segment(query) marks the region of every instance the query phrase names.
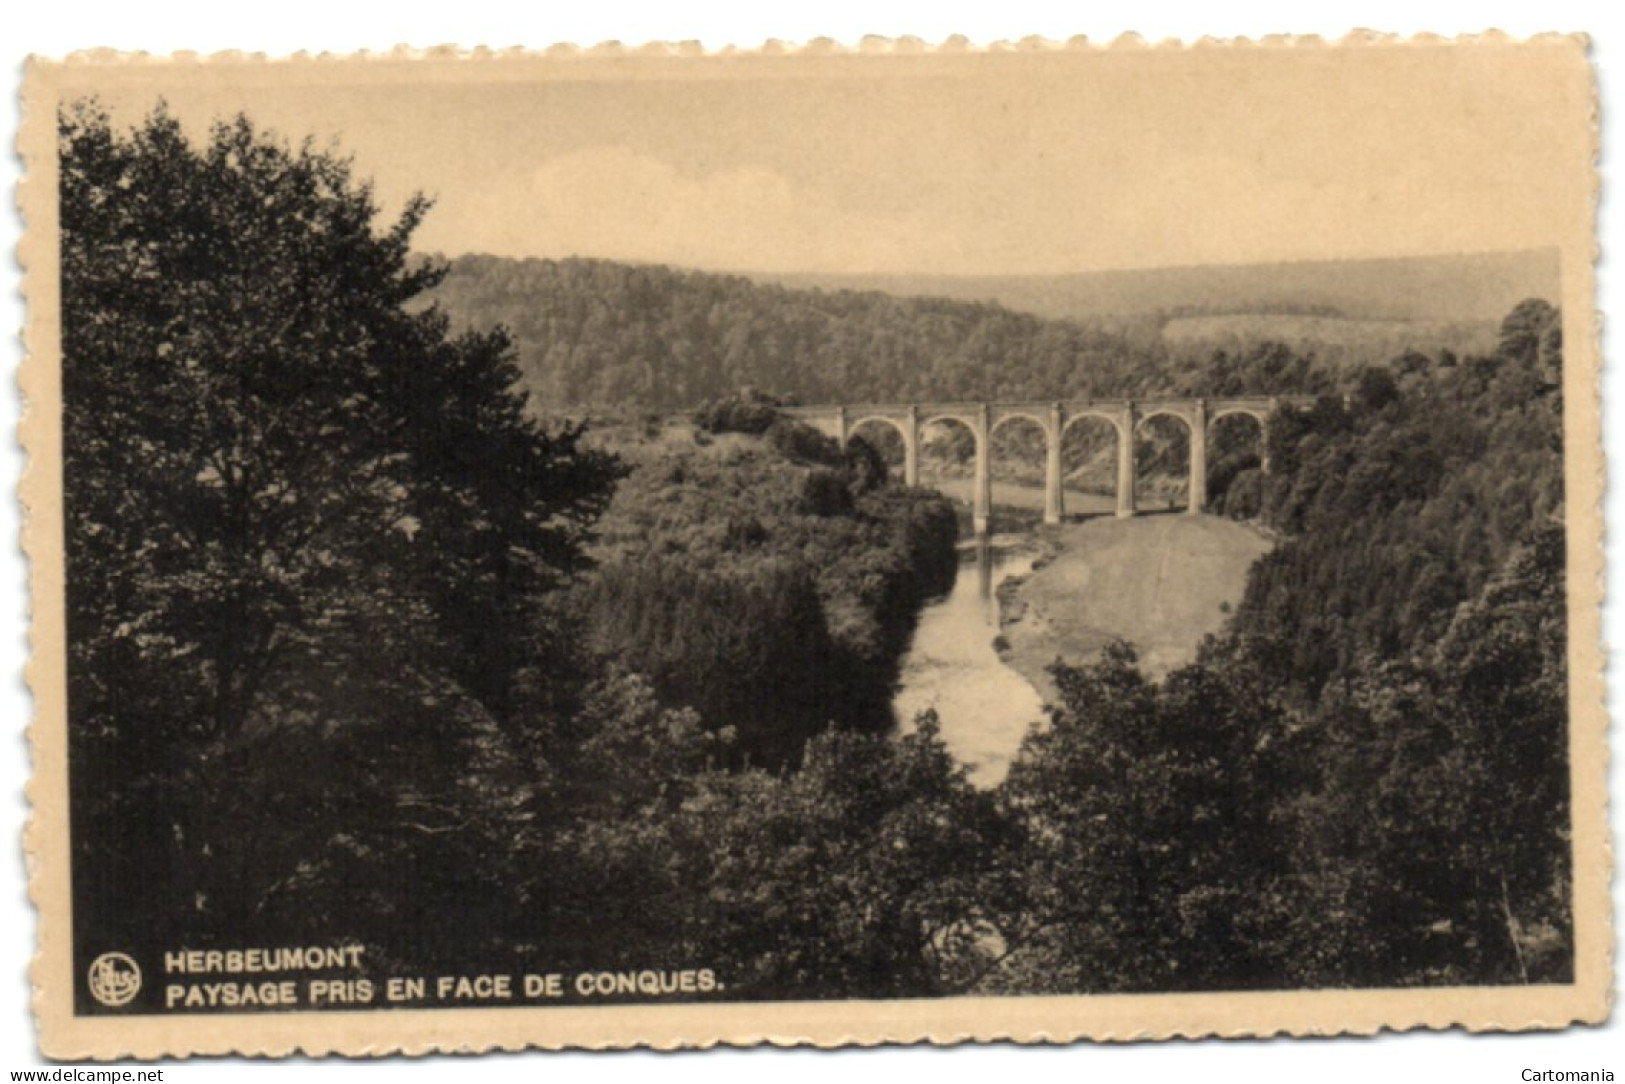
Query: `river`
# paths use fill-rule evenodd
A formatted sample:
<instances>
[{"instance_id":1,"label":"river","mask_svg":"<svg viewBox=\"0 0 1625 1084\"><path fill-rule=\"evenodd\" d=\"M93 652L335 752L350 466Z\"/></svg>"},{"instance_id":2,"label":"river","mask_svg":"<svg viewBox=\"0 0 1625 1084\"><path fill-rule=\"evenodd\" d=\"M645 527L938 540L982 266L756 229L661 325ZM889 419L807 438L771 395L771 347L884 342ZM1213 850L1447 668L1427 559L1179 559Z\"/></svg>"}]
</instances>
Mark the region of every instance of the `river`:
<instances>
[{"instance_id":1,"label":"river","mask_svg":"<svg viewBox=\"0 0 1625 1084\"><path fill-rule=\"evenodd\" d=\"M999 631L997 588L1008 577L1031 572L1034 558L1028 538L1017 535L994 535L987 543L964 542L956 582L947 596L924 607L911 646L902 663L899 691L892 702L901 727L909 730L917 713L933 707L938 712L943 740L954 757L968 768L972 782L981 787L993 787L1003 780L1029 726L1044 718L1043 701L1028 681L1001 661L992 643Z\"/></svg>"}]
</instances>

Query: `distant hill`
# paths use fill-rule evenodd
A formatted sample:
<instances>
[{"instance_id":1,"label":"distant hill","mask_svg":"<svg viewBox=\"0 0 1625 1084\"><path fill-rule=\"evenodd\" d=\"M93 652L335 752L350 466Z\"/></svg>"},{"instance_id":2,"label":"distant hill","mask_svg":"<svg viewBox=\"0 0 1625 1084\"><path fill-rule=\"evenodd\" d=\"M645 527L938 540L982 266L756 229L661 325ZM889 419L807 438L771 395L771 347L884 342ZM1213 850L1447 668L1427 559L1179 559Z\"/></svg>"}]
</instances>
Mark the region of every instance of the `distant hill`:
<instances>
[{"instance_id":1,"label":"distant hill","mask_svg":"<svg viewBox=\"0 0 1625 1084\"><path fill-rule=\"evenodd\" d=\"M1099 397L1158 392L1315 392L1410 350L1463 354L1493 350L1500 318L1526 296L1557 298L1555 258L1540 254L1192 269L1003 279L783 276L783 281L587 259L554 260L467 256L451 259L446 280L429 295L459 328L507 327L513 336L524 386L538 409L684 410L750 388L804 402ZM1268 343L1282 343L1313 361L1249 363ZM1048 298L1044 303L1021 311L1023 296ZM1232 359L1211 366L1222 348ZM932 289L956 296L917 296Z\"/></svg>"},{"instance_id":2,"label":"distant hill","mask_svg":"<svg viewBox=\"0 0 1625 1084\"><path fill-rule=\"evenodd\" d=\"M449 261L449 275L427 298L441 306L458 328L508 327L515 341L523 383L541 409L597 407L679 411L750 388L807 402L1123 395L1167 386L1156 323L1142 328L1138 342L1118 330L1015 312L997 304L926 298L900 298L881 293L792 289L733 276L597 260L522 260L466 255Z\"/></svg>"},{"instance_id":3,"label":"distant hill","mask_svg":"<svg viewBox=\"0 0 1625 1084\"><path fill-rule=\"evenodd\" d=\"M1278 342L1296 350L1316 352L1325 362L1341 366L1341 358L1394 357L1408 350L1432 355L1447 349L1458 354L1490 354L1496 349L1500 319L1441 321L1395 319L1389 320L1259 313L1177 317L1163 324L1162 341L1175 351L1188 347L1203 352L1217 348L1236 349L1263 342Z\"/></svg>"},{"instance_id":4,"label":"distant hill","mask_svg":"<svg viewBox=\"0 0 1625 1084\"><path fill-rule=\"evenodd\" d=\"M1051 318L1082 319L1143 314L1192 315L1259 313L1339 316L1357 319L1454 321L1497 321L1520 300L1530 297L1559 298L1559 258L1555 249L1402 258L1123 270L1055 275L999 276L750 274L754 280L797 288L876 290L900 296L927 296L996 302L1009 308Z\"/></svg>"}]
</instances>

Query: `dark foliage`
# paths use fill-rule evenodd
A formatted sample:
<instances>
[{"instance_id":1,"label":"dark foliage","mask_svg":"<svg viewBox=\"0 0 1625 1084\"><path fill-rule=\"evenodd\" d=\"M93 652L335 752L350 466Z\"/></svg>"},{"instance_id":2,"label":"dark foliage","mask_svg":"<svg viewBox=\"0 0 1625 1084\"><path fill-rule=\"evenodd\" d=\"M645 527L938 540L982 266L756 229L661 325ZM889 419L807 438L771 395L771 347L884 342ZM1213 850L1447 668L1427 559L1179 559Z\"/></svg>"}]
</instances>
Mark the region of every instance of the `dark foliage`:
<instances>
[{"instance_id":1,"label":"dark foliage","mask_svg":"<svg viewBox=\"0 0 1625 1084\"><path fill-rule=\"evenodd\" d=\"M525 386L549 403L689 410L733 396L739 388L760 388L804 402L1020 398L1119 394L1168 386L1153 324L1149 339L1106 326L1048 320L985 303L897 297L875 292L800 290L758 284L741 277L587 260L511 260L471 255L451 261L452 272L432 296L464 327L506 326L515 334Z\"/></svg>"},{"instance_id":2,"label":"dark foliage","mask_svg":"<svg viewBox=\"0 0 1625 1084\"><path fill-rule=\"evenodd\" d=\"M1537 357L1478 358L1396 391L1391 378L1361 381L1381 390L1372 398L1324 399L1311 411L1287 415L1271 426L1271 458L1277 469L1264 483L1262 499L1266 521L1292 538L1261 561L1251 579L1239 629L1254 659L1292 692L1311 699L1332 674L1347 671L1366 658L1400 658L1443 635L1458 605L1474 597L1533 532L1554 521L1562 505L1561 414L1556 398L1545 394Z\"/></svg>"},{"instance_id":3,"label":"dark foliage","mask_svg":"<svg viewBox=\"0 0 1625 1084\"><path fill-rule=\"evenodd\" d=\"M1030 737L1004 791L1004 801L1025 842L1016 859L1020 890L1005 929L1018 954L990 984L993 988L1048 992L1255 988L1282 983L1277 956L1281 947L1260 890L1281 873L1282 857L1272 819L1279 769L1265 750L1278 720L1254 688L1232 686L1223 671L1194 667L1177 672L1159 687L1139 675L1132 650L1118 643L1094 667L1056 669L1062 704L1048 728Z\"/></svg>"},{"instance_id":4,"label":"dark foliage","mask_svg":"<svg viewBox=\"0 0 1625 1084\"><path fill-rule=\"evenodd\" d=\"M1540 349L1548 333L1519 330L1531 312L1556 324L1550 309L1527 303L1510 320L1503 353L1436 370L1401 361L1401 375L1368 370L1346 405L1336 397L1273 421L1269 449L1277 469L1260 479L1265 515L1286 537L1257 567L1226 636L1159 686L1144 681L1121 650L1092 667L1057 671L1062 702L1049 729L1030 738L1003 796L1024 837L1002 928L1017 949L986 982L990 989L1116 990L1565 981L1572 975L1560 413L1544 376L1562 363Z\"/></svg>"},{"instance_id":5,"label":"dark foliage","mask_svg":"<svg viewBox=\"0 0 1625 1084\"><path fill-rule=\"evenodd\" d=\"M500 333L449 336L443 316L402 307L438 279L438 269L408 265L408 239L427 207L417 199L382 233L371 197L339 158L261 137L244 118L219 125L196 147L162 110L125 135L91 105L60 115L63 359L73 815L81 846L74 868L79 951L240 942L245 929L376 939L421 928L423 915L490 916L500 864L470 876L475 856L502 853L525 787L534 709L568 694L536 658L560 633L543 599L585 566L584 545L620 470L611 458L582 447L578 428L545 429L526 413L506 340ZM391 897L362 924L354 901L380 891Z\"/></svg>"},{"instance_id":6,"label":"dark foliage","mask_svg":"<svg viewBox=\"0 0 1625 1084\"><path fill-rule=\"evenodd\" d=\"M603 566L579 594L595 649L648 677L663 704L695 709L708 726L733 728L735 758L778 767L798 760L804 741L831 725L881 732L892 725L889 703L896 667L923 600L948 588L956 571L954 513L942 497L885 485L884 470L856 439L845 456L826 437L782 419L769 428L767 439L686 449L661 448L626 481L603 522Z\"/></svg>"},{"instance_id":7,"label":"dark foliage","mask_svg":"<svg viewBox=\"0 0 1625 1084\"><path fill-rule=\"evenodd\" d=\"M421 298L441 273L406 256L422 202L380 233L372 200L342 161L226 123L195 147L162 111L124 135L91 107L61 116L70 735L77 953L267 943L363 941L376 970L714 966L734 997L909 997L969 992L1068 992L1562 981L1571 975L1560 314L1541 300L1517 306L1491 355L1402 356L1339 378L1276 346L1219 353L1176 386L1149 345L981 305L760 288L738 279L588 263L462 261L453 290L519 273L527 303L517 356L503 332L458 334ZM1193 665L1152 683L1121 644L1092 665L1055 670L1061 700L998 791L973 790L926 718L896 734L888 704L920 605L955 576L954 515L940 496L895 485L876 447L856 438L845 449L780 415L754 385L814 398L1123 393L1151 382L1192 394L1316 392L1318 404L1272 417L1266 443L1245 421L1213 436L1210 485L1217 509L1264 520L1280 542L1256 567L1230 628ZM538 423L517 387L564 401L700 410L697 431L647 417L620 443ZM1176 472L1180 437L1148 434L1146 460Z\"/></svg>"},{"instance_id":8,"label":"dark foliage","mask_svg":"<svg viewBox=\"0 0 1625 1084\"><path fill-rule=\"evenodd\" d=\"M776 400L757 394L741 394L728 397L706 405L695 412L693 422L702 429L713 434L728 433L762 435L779 420Z\"/></svg>"}]
</instances>

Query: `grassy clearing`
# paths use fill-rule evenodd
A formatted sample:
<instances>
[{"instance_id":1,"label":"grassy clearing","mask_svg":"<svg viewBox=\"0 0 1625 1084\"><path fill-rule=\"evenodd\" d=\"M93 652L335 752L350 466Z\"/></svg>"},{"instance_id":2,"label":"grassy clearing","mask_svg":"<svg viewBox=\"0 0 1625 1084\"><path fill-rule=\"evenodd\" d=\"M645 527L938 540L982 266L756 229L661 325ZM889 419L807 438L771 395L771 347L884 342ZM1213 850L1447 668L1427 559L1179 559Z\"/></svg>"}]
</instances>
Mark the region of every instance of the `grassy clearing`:
<instances>
[{"instance_id":1,"label":"grassy clearing","mask_svg":"<svg viewBox=\"0 0 1625 1084\"><path fill-rule=\"evenodd\" d=\"M1051 535L1056 556L1003 595L1005 658L1050 700L1056 693L1046 669L1058 657L1072 663L1088 662L1114 637L1134 644L1146 672L1159 677L1193 659L1202 637L1218 631L1244 591L1248 568L1270 548L1267 538L1253 527L1215 517L1176 514L1140 516L1128 519L1103 518L1065 525Z\"/></svg>"}]
</instances>

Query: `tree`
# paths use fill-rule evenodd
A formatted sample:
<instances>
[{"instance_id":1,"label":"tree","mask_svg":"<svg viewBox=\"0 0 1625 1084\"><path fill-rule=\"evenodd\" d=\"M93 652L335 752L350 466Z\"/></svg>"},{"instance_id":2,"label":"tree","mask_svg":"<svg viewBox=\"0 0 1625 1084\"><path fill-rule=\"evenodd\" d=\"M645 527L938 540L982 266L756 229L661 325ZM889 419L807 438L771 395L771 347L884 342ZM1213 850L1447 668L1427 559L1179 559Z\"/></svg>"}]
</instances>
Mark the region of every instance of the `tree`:
<instances>
[{"instance_id":1,"label":"tree","mask_svg":"<svg viewBox=\"0 0 1625 1084\"><path fill-rule=\"evenodd\" d=\"M551 670L537 655L550 639L541 602L579 568L592 521L607 501L619 468L611 458L584 448L580 428L548 431L527 413L506 339L501 333L449 336L446 318L407 304L441 279L440 268L409 257L410 235L429 209L421 196L381 229L370 188L353 177L348 160L259 133L245 116L217 125L196 145L162 106L132 131L118 131L94 103L77 103L59 113L65 477L74 811L129 845L97 846L76 871L85 921L112 923L135 939L163 937L159 920L175 897L196 900L193 935L234 907L262 912L299 864L320 866L322 840L289 839L293 824L271 824L247 877L222 852L221 802L298 818L297 809L276 804L308 783L279 772L299 758L272 759L235 778L251 752L294 744L323 750L314 765L344 763L355 742L410 749L419 734L427 764L407 756L393 771L370 775L385 810L417 803L410 824L450 837L496 823L469 815L455 766L489 772L499 762L532 756L514 734L517 690L533 690ZM109 882L156 875L160 887L107 904ZM382 814L381 832L398 832L407 813ZM350 824L315 821L320 831L343 836Z\"/></svg>"},{"instance_id":2,"label":"tree","mask_svg":"<svg viewBox=\"0 0 1625 1084\"><path fill-rule=\"evenodd\" d=\"M831 730L809 742L801 770L777 780L759 772L711 777L703 794L665 822L659 851L687 882L667 910L685 916L686 936L700 959L716 961L743 996L808 998L929 996L958 992L979 969L982 941L989 929L977 903L979 883L1000 847L1001 829L987 796L974 790L939 738L934 714L925 713L908 736L869 735Z\"/></svg>"},{"instance_id":3,"label":"tree","mask_svg":"<svg viewBox=\"0 0 1625 1084\"><path fill-rule=\"evenodd\" d=\"M1360 374L1355 395L1362 411L1377 413L1400 396L1398 385L1391 371L1385 367L1373 366L1364 369Z\"/></svg>"},{"instance_id":4,"label":"tree","mask_svg":"<svg viewBox=\"0 0 1625 1084\"><path fill-rule=\"evenodd\" d=\"M1543 341L1554 326L1560 327L1560 311L1544 299L1530 298L1521 302L1510 311L1500 324L1498 354L1504 358L1523 361L1533 361L1541 355Z\"/></svg>"},{"instance_id":5,"label":"tree","mask_svg":"<svg viewBox=\"0 0 1625 1084\"><path fill-rule=\"evenodd\" d=\"M1023 835L1024 898L1002 930L1010 955L1005 975L993 977L993 988L1045 992L1114 991L1258 987L1281 981L1275 946L1282 940L1266 909L1278 846L1269 800L1281 790L1269 748L1280 718L1259 684L1200 665L1177 671L1159 686L1137 671L1132 648L1118 640L1091 667L1052 667L1061 698L1048 728L1029 733L1002 794Z\"/></svg>"}]
</instances>

